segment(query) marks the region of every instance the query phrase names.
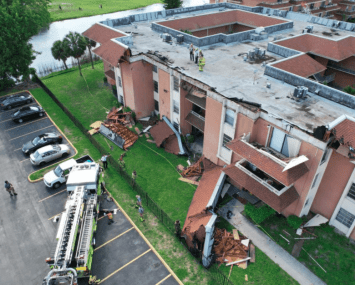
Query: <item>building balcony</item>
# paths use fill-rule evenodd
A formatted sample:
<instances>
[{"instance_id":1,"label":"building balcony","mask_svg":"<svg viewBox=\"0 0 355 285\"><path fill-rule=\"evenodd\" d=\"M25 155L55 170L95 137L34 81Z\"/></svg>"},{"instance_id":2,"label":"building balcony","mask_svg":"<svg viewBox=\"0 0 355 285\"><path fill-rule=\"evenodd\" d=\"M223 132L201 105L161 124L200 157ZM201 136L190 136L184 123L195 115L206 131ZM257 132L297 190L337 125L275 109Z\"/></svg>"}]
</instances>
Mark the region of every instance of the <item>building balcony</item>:
<instances>
[{"instance_id":1,"label":"building balcony","mask_svg":"<svg viewBox=\"0 0 355 285\"><path fill-rule=\"evenodd\" d=\"M279 8L287 7L291 6L290 1L288 0L287 1L277 2L262 2L256 6L260 6L270 8L276 9Z\"/></svg>"},{"instance_id":2,"label":"building balcony","mask_svg":"<svg viewBox=\"0 0 355 285\"><path fill-rule=\"evenodd\" d=\"M264 147L256 143L250 143L244 140L234 140L227 145L229 149L246 159L257 168L273 179L286 186L290 186L309 171L305 163L309 159L302 155L302 156L290 158L282 157L284 156L269 148Z\"/></svg>"},{"instance_id":3,"label":"building balcony","mask_svg":"<svg viewBox=\"0 0 355 285\"><path fill-rule=\"evenodd\" d=\"M340 4L347 5L355 5L355 0L354 1L348 0L344 0L340 2Z\"/></svg>"},{"instance_id":4,"label":"building balcony","mask_svg":"<svg viewBox=\"0 0 355 285\"><path fill-rule=\"evenodd\" d=\"M196 93L192 92L194 93L191 93L187 94L185 98L194 104L200 107L201 109L206 110L206 96L200 96ZM196 96L197 95L199 96Z\"/></svg>"},{"instance_id":5,"label":"building balcony","mask_svg":"<svg viewBox=\"0 0 355 285\"><path fill-rule=\"evenodd\" d=\"M299 5L303 2L304 3L314 3L323 2L323 0L318 1L314 0L290 0L291 5L292 4Z\"/></svg>"},{"instance_id":6,"label":"building balcony","mask_svg":"<svg viewBox=\"0 0 355 285\"><path fill-rule=\"evenodd\" d=\"M185 119L188 123L200 130L202 132L204 132L205 124L205 118L202 116L193 111L190 111L190 112Z\"/></svg>"},{"instance_id":7,"label":"building balcony","mask_svg":"<svg viewBox=\"0 0 355 285\"><path fill-rule=\"evenodd\" d=\"M280 183L255 166L245 159L243 159L235 164L224 168L223 172L228 176L229 182L241 190L244 189L248 191L280 213L291 204L299 198L297 191L293 185L286 186Z\"/></svg>"},{"instance_id":8,"label":"building balcony","mask_svg":"<svg viewBox=\"0 0 355 285\"><path fill-rule=\"evenodd\" d=\"M329 5L324 5L320 6L320 9L327 11L331 10L335 10L335 8L341 9L339 8L337 4L331 4Z\"/></svg>"},{"instance_id":9,"label":"building balcony","mask_svg":"<svg viewBox=\"0 0 355 285\"><path fill-rule=\"evenodd\" d=\"M351 11L339 10L334 13L341 15L346 15L351 16L355 15L355 10L353 11Z\"/></svg>"}]
</instances>

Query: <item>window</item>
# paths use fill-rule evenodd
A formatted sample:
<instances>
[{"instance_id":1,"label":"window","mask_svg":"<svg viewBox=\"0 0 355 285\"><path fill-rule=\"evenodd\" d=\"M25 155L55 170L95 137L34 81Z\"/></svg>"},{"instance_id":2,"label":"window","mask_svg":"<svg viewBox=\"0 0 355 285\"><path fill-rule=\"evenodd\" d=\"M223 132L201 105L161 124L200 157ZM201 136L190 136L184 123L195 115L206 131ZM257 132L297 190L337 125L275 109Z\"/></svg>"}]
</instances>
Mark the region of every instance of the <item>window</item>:
<instances>
[{"instance_id":1,"label":"window","mask_svg":"<svg viewBox=\"0 0 355 285\"><path fill-rule=\"evenodd\" d=\"M233 110L229 109L227 109L225 115L225 122L230 125L233 126L234 124L235 112Z\"/></svg>"},{"instance_id":2,"label":"window","mask_svg":"<svg viewBox=\"0 0 355 285\"><path fill-rule=\"evenodd\" d=\"M159 112L159 102L156 100L154 100L155 106L155 110Z\"/></svg>"},{"instance_id":3,"label":"window","mask_svg":"<svg viewBox=\"0 0 355 285\"><path fill-rule=\"evenodd\" d=\"M222 146L228 149L230 149L225 145L228 144L232 139L232 138L225 134L223 136L223 142Z\"/></svg>"},{"instance_id":4,"label":"window","mask_svg":"<svg viewBox=\"0 0 355 285\"><path fill-rule=\"evenodd\" d=\"M176 130L179 131L179 124L175 122L173 122L173 125Z\"/></svg>"},{"instance_id":5,"label":"window","mask_svg":"<svg viewBox=\"0 0 355 285\"><path fill-rule=\"evenodd\" d=\"M310 5L310 9L311 11L314 7L314 3L311 3Z\"/></svg>"},{"instance_id":6,"label":"window","mask_svg":"<svg viewBox=\"0 0 355 285\"><path fill-rule=\"evenodd\" d=\"M177 113L178 115L179 113L179 102L178 102L174 100L173 101L173 112Z\"/></svg>"},{"instance_id":7,"label":"window","mask_svg":"<svg viewBox=\"0 0 355 285\"><path fill-rule=\"evenodd\" d=\"M179 91L179 79L177 77L173 76L174 89L175 91Z\"/></svg>"},{"instance_id":8,"label":"window","mask_svg":"<svg viewBox=\"0 0 355 285\"><path fill-rule=\"evenodd\" d=\"M154 80L153 79L154 85L154 91L158 93L158 82Z\"/></svg>"},{"instance_id":9,"label":"window","mask_svg":"<svg viewBox=\"0 0 355 285\"><path fill-rule=\"evenodd\" d=\"M315 187L314 186L316 185L318 179L319 173L317 173L311 187L311 189Z\"/></svg>"},{"instance_id":10,"label":"window","mask_svg":"<svg viewBox=\"0 0 355 285\"><path fill-rule=\"evenodd\" d=\"M302 6L298 6L298 12L302 11Z\"/></svg>"},{"instance_id":11,"label":"window","mask_svg":"<svg viewBox=\"0 0 355 285\"><path fill-rule=\"evenodd\" d=\"M269 146L272 149L282 154L287 157L293 157L297 156L299 150L300 142L299 140L295 139L276 128L274 128L272 134Z\"/></svg>"},{"instance_id":12,"label":"window","mask_svg":"<svg viewBox=\"0 0 355 285\"><path fill-rule=\"evenodd\" d=\"M121 104L124 104L123 97L124 96L120 95L119 98Z\"/></svg>"},{"instance_id":13,"label":"window","mask_svg":"<svg viewBox=\"0 0 355 285\"><path fill-rule=\"evenodd\" d=\"M122 86L122 84L121 79L118 75L117 80L118 78L118 84L121 88Z\"/></svg>"},{"instance_id":14,"label":"window","mask_svg":"<svg viewBox=\"0 0 355 285\"><path fill-rule=\"evenodd\" d=\"M305 203L305 206L307 206L309 202L309 198L308 198Z\"/></svg>"},{"instance_id":15,"label":"window","mask_svg":"<svg viewBox=\"0 0 355 285\"><path fill-rule=\"evenodd\" d=\"M350 198L355 200L355 184L354 182L351 186L347 196L350 197Z\"/></svg>"},{"instance_id":16,"label":"window","mask_svg":"<svg viewBox=\"0 0 355 285\"><path fill-rule=\"evenodd\" d=\"M336 217L337 222L338 221L347 227L350 228L355 218L355 216L350 213L344 209L342 208L341 207Z\"/></svg>"},{"instance_id":17,"label":"window","mask_svg":"<svg viewBox=\"0 0 355 285\"><path fill-rule=\"evenodd\" d=\"M289 7L289 11L293 11L293 7L291 7L293 6Z\"/></svg>"},{"instance_id":18,"label":"window","mask_svg":"<svg viewBox=\"0 0 355 285\"><path fill-rule=\"evenodd\" d=\"M326 162L328 154L330 150L328 149L326 149L321 159L320 165L321 165L325 162Z\"/></svg>"},{"instance_id":19,"label":"window","mask_svg":"<svg viewBox=\"0 0 355 285\"><path fill-rule=\"evenodd\" d=\"M152 67L153 72L157 73L157 67L158 66L154 65Z\"/></svg>"}]
</instances>

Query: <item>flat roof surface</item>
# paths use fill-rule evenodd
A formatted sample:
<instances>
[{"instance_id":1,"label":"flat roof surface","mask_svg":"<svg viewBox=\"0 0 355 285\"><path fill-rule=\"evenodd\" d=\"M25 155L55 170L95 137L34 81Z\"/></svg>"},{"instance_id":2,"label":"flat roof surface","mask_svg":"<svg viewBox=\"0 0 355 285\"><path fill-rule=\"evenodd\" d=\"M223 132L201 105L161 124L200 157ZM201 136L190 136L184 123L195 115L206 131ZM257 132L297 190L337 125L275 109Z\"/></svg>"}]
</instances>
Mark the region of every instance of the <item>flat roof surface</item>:
<instances>
[{"instance_id":1,"label":"flat roof surface","mask_svg":"<svg viewBox=\"0 0 355 285\"><path fill-rule=\"evenodd\" d=\"M243 60L243 55L256 47L267 49L267 44L276 38L280 39L302 34L302 30L311 23L294 21L294 28L271 34L266 40L226 44L216 44L202 48L206 62L203 72L199 72L198 67L190 59L187 43L179 45L174 43L170 44L163 41L159 34L151 29L151 21L144 22L135 22L134 25L116 26L115 28L124 32L133 32L133 45L130 45L132 56L148 52L148 50L157 51L175 61L170 67L180 67L180 72L215 88L222 95L228 98L241 98L245 100L261 104L263 110L289 121L303 129L311 131L318 126L328 124L343 114L354 116L354 110L313 94L309 93L309 97L300 103L288 97L292 97L295 87L273 78L263 75L265 67L262 66L262 62L254 62L250 63ZM334 39L341 38L352 33L341 30L332 33L329 27L314 24L313 34L326 37L323 32L330 34L329 38ZM269 52L265 52L268 57L266 64L279 60L284 58ZM192 13L180 14L176 19L204 13L201 11ZM267 83L271 83L271 89L267 88ZM152 21L157 23L162 20Z\"/></svg>"}]
</instances>

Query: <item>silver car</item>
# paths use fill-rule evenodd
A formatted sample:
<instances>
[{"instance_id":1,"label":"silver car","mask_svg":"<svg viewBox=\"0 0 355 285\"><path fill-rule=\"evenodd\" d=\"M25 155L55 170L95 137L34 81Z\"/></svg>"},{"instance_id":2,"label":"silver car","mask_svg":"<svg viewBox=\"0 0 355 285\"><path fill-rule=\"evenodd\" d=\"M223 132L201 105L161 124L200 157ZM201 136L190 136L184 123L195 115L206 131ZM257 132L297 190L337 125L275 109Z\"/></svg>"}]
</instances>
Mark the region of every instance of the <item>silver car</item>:
<instances>
[{"instance_id":1,"label":"silver car","mask_svg":"<svg viewBox=\"0 0 355 285\"><path fill-rule=\"evenodd\" d=\"M59 144L61 145L49 145L41 148L37 150L37 151L30 155L30 160L33 165L39 165L41 166L53 160L63 157L67 157L70 153L70 149L67 145L63 144Z\"/></svg>"}]
</instances>

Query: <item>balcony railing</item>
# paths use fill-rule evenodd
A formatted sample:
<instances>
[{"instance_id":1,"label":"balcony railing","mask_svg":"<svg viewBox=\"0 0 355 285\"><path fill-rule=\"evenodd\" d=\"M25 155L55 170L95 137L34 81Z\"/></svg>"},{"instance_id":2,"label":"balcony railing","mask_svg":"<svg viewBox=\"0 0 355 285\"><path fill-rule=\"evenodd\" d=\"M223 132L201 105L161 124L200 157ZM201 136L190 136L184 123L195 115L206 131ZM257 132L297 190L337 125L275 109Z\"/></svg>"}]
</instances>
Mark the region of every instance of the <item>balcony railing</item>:
<instances>
[{"instance_id":1,"label":"balcony railing","mask_svg":"<svg viewBox=\"0 0 355 285\"><path fill-rule=\"evenodd\" d=\"M190 111L190 112L185 119L185 120L193 126L200 130L200 131L204 132L205 124L205 118L202 116L193 111Z\"/></svg>"}]
</instances>

